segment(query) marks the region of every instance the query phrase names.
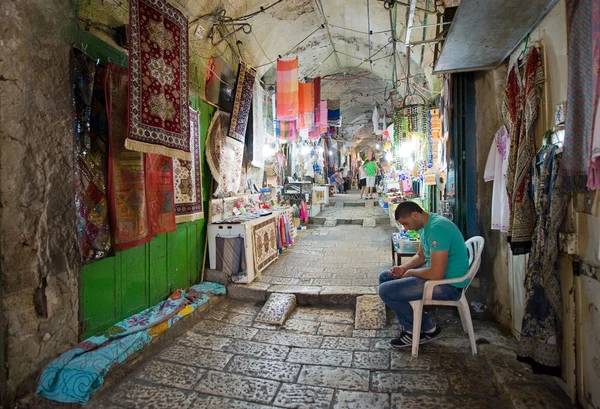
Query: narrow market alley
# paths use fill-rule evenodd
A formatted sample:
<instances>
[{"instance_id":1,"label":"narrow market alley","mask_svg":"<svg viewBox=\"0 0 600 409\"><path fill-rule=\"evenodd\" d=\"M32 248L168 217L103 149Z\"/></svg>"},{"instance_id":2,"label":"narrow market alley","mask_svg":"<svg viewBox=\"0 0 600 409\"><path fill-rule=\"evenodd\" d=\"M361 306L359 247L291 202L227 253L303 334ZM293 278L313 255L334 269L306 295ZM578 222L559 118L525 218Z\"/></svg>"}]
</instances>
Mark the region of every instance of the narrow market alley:
<instances>
[{"instance_id":1,"label":"narrow market alley","mask_svg":"<svg viewBox=\"0 0 600 409\"><path fill-rule=\"evenodd\" d=\"M0 0L0 399L0 409L88 408L103 409L485 409L600 409L600 67L600 0L11 0Z\"/></svg>"}]
</instances>

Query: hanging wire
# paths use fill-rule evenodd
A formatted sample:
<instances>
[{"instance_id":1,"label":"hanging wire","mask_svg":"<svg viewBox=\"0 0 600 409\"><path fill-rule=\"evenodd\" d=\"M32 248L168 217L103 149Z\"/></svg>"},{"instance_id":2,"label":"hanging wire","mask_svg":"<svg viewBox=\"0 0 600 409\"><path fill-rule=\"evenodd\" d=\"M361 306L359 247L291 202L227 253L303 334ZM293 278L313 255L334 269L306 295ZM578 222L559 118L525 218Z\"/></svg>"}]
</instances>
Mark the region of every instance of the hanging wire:
<instances>
[{"instance_id":1,"label":"hanging wire","mask_svg":"<svg viewBox=\"0 0 600 409\"><path fill-rule=\"evenodd\" d=\"M302 40L297 44L290 49L290 50L283 54L280 54L279 57L284 56L289 54L308 39L309 38L320 29L324 28L324 24L321 24L320 26L308 35ZM272 64L277 60L274 60L267 63L258 66L253 68L257 69Z\"/></svg>"}]
</instances>

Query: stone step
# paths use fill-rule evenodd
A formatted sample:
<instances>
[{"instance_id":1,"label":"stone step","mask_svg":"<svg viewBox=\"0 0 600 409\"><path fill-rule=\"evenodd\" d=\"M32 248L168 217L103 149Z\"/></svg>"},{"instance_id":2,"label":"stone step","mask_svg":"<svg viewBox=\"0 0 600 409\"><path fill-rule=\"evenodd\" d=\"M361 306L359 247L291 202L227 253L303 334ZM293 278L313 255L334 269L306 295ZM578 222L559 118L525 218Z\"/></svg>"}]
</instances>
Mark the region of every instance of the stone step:
<instances>
[{"instance_id":1,"label":"stone step","mask_svg":"<svg viewBox=\"0 0 600 409\"><path fill-rule=\"evenodd\" d=\"M325 221L324 226L327 227L335 227L337 224L337 219L331 218L327 218Z\"/></svg>"},{"instance_id":2,"label":"stone step","mask_svg":"<svg viewBox=\"0 0 600 409\"><path fill-rule=\"evenodd\" d=\"M386 328L386 306L378 295L363 295L356 298L355 320L355 329L360 330L373 330Z\"/></svg>"},{"instance_id":3,"label":"stone step","mask_svg":"<svg viewBox=\"0 0 600 409\"><path fill-rule=\"evenodd\" d=\"M267 301L254 320L257 322L274 325L283 325L296 306L296 298L295 294L287 293L271 293Z\"/></svg>"},{"instance_id":4,"label":"stone step","mask_svg":"<svg viewBox=\"0 0 600 409\"><path fill-rule=\"evenodd\" d=\"M374 218L364 218L363 221L362 226L365 227L376 227L376 219Z\"/></svg>"}]
</instances>

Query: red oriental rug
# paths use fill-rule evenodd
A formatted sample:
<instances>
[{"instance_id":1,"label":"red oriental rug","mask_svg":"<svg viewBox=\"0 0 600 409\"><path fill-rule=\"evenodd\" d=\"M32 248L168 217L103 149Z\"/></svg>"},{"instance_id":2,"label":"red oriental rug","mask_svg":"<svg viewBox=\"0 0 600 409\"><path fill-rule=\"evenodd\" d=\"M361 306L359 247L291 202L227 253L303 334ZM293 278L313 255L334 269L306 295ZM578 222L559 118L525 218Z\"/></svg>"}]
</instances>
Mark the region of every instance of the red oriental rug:
<instances>
[{"instance_id":1,"label":"red oriental rug","mask_svg":"<svg viewBox=\"0 0 600 409\"><path fill-rule=\"evenodd\" d=\"M191 161L187 161L173 158L173 170L175 193L175 201L176 221L180 223L204 218L202 198L202 180L201 167L200 144L198 126L199 117L198 112L190 108L190 113L191 149L193 157Z\"/></svg>"},{"instance_id":2,"label":"red oriental rug","mask_svg":"<svg viewBox=\"0 0 600 409\"><path fill-rule=\"evenodd\" d=\"M176 225L174 195L173 168L173 163L172 158L163 155L151 154L145 154L145 163L146 195L148 218L151 234L158 234L176 231Z\"/></svg>"},{"instance_id":3,"label":"red oriental rug","mask_svg":"<svg viewBox=\"0 0 600 409\"><path fill-rule=\"evenodd\" d=\"M107 78L105 84L106 106L109 128L109 156L108 177L109 211L113 230L114 246L116 250L124 250L141 245L151 240L152 236L147 221L146 194L144 164L144 154L126 149L125 144L127 128L127 104L128 88L127 71L110 64L107 69Z\"/></svg>"},{"instance_id":4,"label":"red oriental rug","mask_svg":"<svg viewBox=\"0 0 600 409\"><path fill-rule=\"evenodd\" d=\"M130 17L129 98L129 131L125 144L126 148L141 152L159 154L189 160L191 159L190 148L189 112L188 101L189 96L188 83L189 67L188 56L188 22L183 14L163 0L129 0Z\"/></svg>"}]
</instances>

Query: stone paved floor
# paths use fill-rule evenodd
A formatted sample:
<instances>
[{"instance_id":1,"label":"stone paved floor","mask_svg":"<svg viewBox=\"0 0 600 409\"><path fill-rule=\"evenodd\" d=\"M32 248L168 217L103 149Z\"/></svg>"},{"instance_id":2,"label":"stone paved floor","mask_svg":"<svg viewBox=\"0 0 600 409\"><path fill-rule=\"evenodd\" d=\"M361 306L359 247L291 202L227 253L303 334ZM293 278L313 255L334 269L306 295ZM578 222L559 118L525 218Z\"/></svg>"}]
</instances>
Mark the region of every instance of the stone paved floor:
<instances>
[{"instance_id":1,"label":"stone paved floor","mask_svg":"<svg viewBox=\"0 0 600 409\"><path fill-rule=\"evenodd\" d=\"M313 307L297 307L283 327L268 326L253 321L261 306L250 303L225 301L214 308L194 327L133 373L111 388L103 391L87 405L93 408L120 408L203 409L330 408L339 409L362 408L376 409L447 408L467 409L476 408L559 408L570 407L564 396L554 382L544 377L533 376L527 366L515 360L515 341L502 335L500 330L488 322L473 322L481 344L479 356L473 357L470 353L467 336L461 330L458 318L447 310L436 310L433 314L443 329L443 337L422 347L418 358L412 358L409 349L392 349L388 341L399 333L395 324L378 331L353 330L354 310Z\"/></svg>"},{"instance_id":2,"label":"stone paved floor","mask_svg":"<svg viewBox=\"0 0 600 409\"><path fill-rule=\"evenodd\" d=\"M307 230L299 231L294 245L282 253L277 260L264 270L262 276L258 281L273 284L281 284L311 286L378 286L378 274L392 266L390 236L396 229L388 225L381 225L371 228L366 228L359 225L338 225L334 227L327 227L315 225L310 225Z\"/></svg>"}]
</instances>

